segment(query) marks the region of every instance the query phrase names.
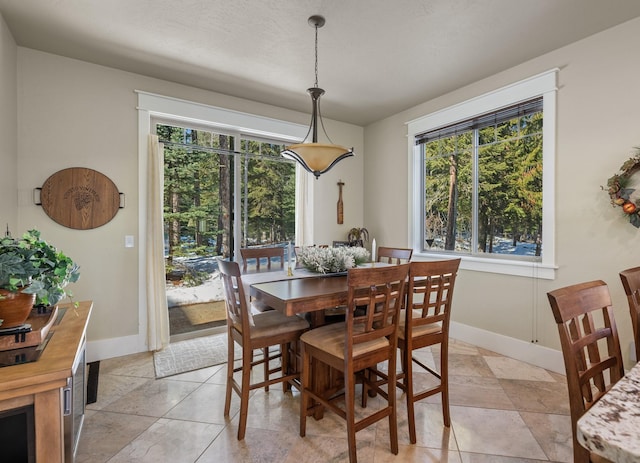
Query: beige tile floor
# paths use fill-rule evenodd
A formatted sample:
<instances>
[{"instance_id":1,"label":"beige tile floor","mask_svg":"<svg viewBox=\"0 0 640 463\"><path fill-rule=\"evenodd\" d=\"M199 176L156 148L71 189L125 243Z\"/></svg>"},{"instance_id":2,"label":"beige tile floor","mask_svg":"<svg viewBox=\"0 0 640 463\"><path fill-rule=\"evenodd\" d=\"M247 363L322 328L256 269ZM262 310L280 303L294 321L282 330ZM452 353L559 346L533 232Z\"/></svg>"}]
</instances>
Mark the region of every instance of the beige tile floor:
<instances>
[{"instance_id":1,"label":"beige tile floor","mask_svg":"<svg viewBox=\"0 0 640 463\"><path fill-rule=\"evenodd\" d=\"M230 418L223 417L225 385L225 364L162 379L155 380L152 354L144 353L101 361L97 402L88 406L76 462L170 462L174 463L237 462L346 462L348 456L344 422L329 411L322 420L308 419L306 438L299 437L299 396L297 391L285 393L276 385L267 393L263 390L254 390L250 402L246 438L241 442L236 440L239 400L234 394ZM398 390L398 419L400 447L398 456L390 454L386 419L356 434L359 461L376 463L397 462L504 463L548 461L572 462L571 431L565 377L458 341L452 341L449 356L452 427L443 427L439 396L429 398L416 405L418 438L415 445L409 444L404 399ZM423 360L433 363L440 353L426 349L420 354Z\"/></svg>"}]
</instances>

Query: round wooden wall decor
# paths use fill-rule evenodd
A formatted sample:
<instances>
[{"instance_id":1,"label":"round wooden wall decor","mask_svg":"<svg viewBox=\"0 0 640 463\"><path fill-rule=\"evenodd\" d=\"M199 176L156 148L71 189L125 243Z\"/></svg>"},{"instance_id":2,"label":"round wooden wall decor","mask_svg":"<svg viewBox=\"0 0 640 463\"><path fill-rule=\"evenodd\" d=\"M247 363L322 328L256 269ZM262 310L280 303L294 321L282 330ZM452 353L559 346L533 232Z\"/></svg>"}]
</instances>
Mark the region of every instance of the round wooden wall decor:
<instances>
[{"instance_id":1,"label":"round wooden wall decor","mask_svg":"<svg viewBox=\"0 0 640 463\"><path fill-rule=\"evenodd\" d=\"M44 211L54 221L69 228L85 230L99 227L109 222L116 214L120 206L120 194L115 184L104 174L88 168L69 168L56 172L47 179L40 190L40 201Z\"/></svg>"}]
</instances>

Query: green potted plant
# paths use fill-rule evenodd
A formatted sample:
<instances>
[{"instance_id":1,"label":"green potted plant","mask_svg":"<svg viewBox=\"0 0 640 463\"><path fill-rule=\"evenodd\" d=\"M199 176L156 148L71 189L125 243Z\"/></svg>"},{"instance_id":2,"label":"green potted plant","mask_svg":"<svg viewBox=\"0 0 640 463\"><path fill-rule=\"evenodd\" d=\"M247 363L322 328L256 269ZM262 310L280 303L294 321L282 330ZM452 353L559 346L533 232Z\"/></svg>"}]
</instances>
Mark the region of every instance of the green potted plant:
<instances>
[{"instance_id":1,"label":"green potted plant","mask_svg":"<svg viewBox=\"0 0 640 463\"><path fill-rule=\"evenodd\" d=\"M33 229L26 232L19 238L14 238L8 233L4 238L0 239L0 319L4 320L0 328L8 328L22 324L26 320L33 305L54 306L63 298L72 295L66 289L67 285L78 280L79 276L79 267L72 259L42 239L38 230ZM18 300L31 305L20 323L7 319L6 313L3 314L3 307L16 304Z\"/></svg>"}]
</instances>

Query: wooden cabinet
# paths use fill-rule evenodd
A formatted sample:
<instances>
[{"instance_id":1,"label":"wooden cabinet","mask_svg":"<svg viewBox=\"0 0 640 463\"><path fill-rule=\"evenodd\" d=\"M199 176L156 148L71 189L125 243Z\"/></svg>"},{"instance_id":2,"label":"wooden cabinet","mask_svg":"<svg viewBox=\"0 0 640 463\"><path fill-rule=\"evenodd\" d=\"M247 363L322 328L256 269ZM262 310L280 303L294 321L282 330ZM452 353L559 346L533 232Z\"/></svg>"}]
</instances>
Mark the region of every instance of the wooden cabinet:
<instances>
[{"instance_id":1,"label":"wooden cabinet","mask_svg":"<svg viewBox=\"0 0 640 463\"><path fill-rule=\"evenodd\" d=\"M91 301L83 301L76 307L70 304L59 306L59 322L51 327L51 335L38 361L0 368L0 412L26 406L33 406L35 437L35 462L60 463L65 462L65 421L67 429L71 425L64 415L69 415L72 399L70 395L69 387L77 370L84 374L84 354L87 325L93 305Z\"/></svg>"}]
</instances>

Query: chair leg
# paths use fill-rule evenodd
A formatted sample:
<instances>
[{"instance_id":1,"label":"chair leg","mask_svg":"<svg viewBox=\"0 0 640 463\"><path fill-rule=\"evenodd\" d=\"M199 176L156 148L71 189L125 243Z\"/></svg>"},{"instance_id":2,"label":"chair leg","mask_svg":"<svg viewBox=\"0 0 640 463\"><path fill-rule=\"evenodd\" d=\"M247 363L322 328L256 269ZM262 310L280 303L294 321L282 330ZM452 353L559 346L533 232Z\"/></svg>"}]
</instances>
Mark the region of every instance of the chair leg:
<instances>
[{"instance_id":1,"label":"chair leg","mask_svg":"<svg viewBox=\"0 0 640 463\"><path fill-rule=\"evenodd\" d=\"M262 349L263 354L264 366L264 381L268 383L266 383L264 389L267 393L269 390L269 386L268 381L270 376L269 373L270 364L269 359L269 349L270 348L266 347Z\"/></svg>"},{"instance_id":2,"label":"chair leg","mask_svg":"<svg viewBox=\"0 0 640 463\"><path fill-rule=\"evenodd\" d=\"M345 404L347 431L349 454L349 463L357 463L357 455L355 421L355 375L353 371L349 369L351 371L345 371L344 377L345 385Z\"/></svg>"},{"instance_id":3,"label":"chair leg","mask_svg":"<svg viewBox=\"0 0 640 463\"><path fill-rule=\"evenodd\" d=\"M302 359L301 374L300 415L300 436L305 438L306 432L306 420L309 401L308 390L311 386L310 356L303 345L301 355Z\"/></svg>"},{"instance_id":4,"label":"chair leg","mask_svg":"<svg viewBox=\"0 0 640 463\"><path fill-rule=\"evenodd\" d=\"M250 355L245 355L248 353L243 351L242 366L242 374L240 394L240 411L238 433L238 440L244 440L245 434L248 411L248 406L250 391L251 363Z\"/></svg>"},{"instance_id":5,"label":"chair leg","mask_svg":"<svg viewBox=\"0 0 640 463\"><path fill-rule=\"evenodd\" d=\"M229 333L227 341L228 343L227 369L226 388L225 401L224 412L224 416L229 416L231 399L233 379L233 373L235 361L234 356L234 341Z\"/></svg>"},{"instance_id":6,"label":"chair leg","mask_svg":"<svg viewBox=\"0 0 640 463\"><path fill-rule=\"evenodd\" d=\"M290 355L289 344L280 344L281 356L281 375L283 376L288 375L291 367L290 364ZM291 383L288 381L283 381L282 386L283 384L283 392L287 392L291 390Z\"/></svg>"},{"instance_id":7,"label":"chair leg","mask_svg":"<svg viewBox=\"0 0 640 463\"><path fill-rule=\"evenodd\" d=\"M391 413L389 416L390 444L391 452L395 455L397 455L399 451L398 446L397 419L396 394L396 371L395 350L394 348L393 356L389 363L387 387L387 397L388 405L391 409Z\"/></svg>"},{"instance_id":8,"label":"chair leg","mask_svg":"<svg viewBox=\"0 0 640 463\"><path fill-rule=\"evenodd\" d=\"M414 404L413 376L412 369L412 360L410 346L406 345L402 352L404 371L403 370L404 377L403 381L406 395L408 420L410 443L415 444L417 440L416 435L415 421Z\"/></svg>"},{"instance_id":9,"label":"chair leg","mask_svg":"<svg viewBox=\"0 0 640 463\"><path fill-rule=\"evenodd\" d=\"M440 374L442 407L443 415L443 422L446 427L450 427L451 422L450 417L448 382L448 346L445 341L441 344L440 361Z\"/></svg>"}]
</instances>

